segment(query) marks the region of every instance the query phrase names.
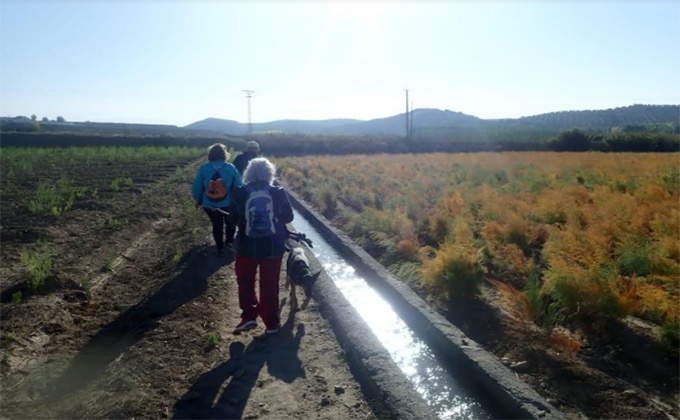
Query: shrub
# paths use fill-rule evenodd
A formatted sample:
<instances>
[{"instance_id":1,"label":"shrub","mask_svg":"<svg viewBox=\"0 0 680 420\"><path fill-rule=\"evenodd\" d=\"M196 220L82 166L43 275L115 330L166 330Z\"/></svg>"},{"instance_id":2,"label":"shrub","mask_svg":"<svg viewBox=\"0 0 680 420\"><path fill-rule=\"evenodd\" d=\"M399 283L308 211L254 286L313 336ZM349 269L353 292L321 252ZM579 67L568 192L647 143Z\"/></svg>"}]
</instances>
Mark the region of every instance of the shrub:
<instances>
[{"instance_id":1,"label":"shrub","mask_svg":"<svg viewBox=\"0 0 680 420\"><path fill-rule=\"evenodd\" d=\"M590 135L578 129L571 129L573 130L568 130L561 133L556 138L549 141L549 149L557 151L583 151L590 150L592 145L592 139Z\"/></svg>"},{"instance_id":2,"label":"shrub","mask_svg":"<svg viewBox=\"0 0 680 420\"><path fill-rule=\"evenodd\" d=\"M20 261L24 268L28 276L29 281L29 285L32 289L36 289L43 285L46 278L48 278L51 272L53 264L52 256L48 254L41 255L37 252L23 251L20 256Z\"/></svg>"},{"instance_id":3,"label":"shrub","mask_svg":"<svg viewBox=\"0 0 680 420\"><path fill-rule=\"evenodd\" d=\"M622 275L631 275L646 276L652 272L652 262L650 258L650 249L648 241L643 237L638 237L628 236L618 243L618 263L619 269Z\"/></svg>"},{"instance_id":4,"label":"shrub","mask_svg":"<svg viewBox=\"0 0 680 420\"><path fill-rule=\"evenodd\" d=\"M217 346L219 343L219 336L215 333L213 332L208 334L207 341L208 346L213 347Z\"/></svg>"},{"instance_id":5,"label":"shrub","mask_svg":"<svg viewBox=\"0 0 680 420\"><path fill-rule=\"evenodd\" d=\"M74 186L70 181L62 178L56 184L52 183L42 183L37 186L34 196L28 203L28 211L35 214L51 214L57 217L71 208L75 202L76 198L81 198L84 194L85 190Z\"/></svg>"},{"instance_id":6,"label":"shrub","mask_svg":"<svg viewBox=\"0 0 680 420\"><path fill-rule=\"evenodd\" d=\"M664 323L661 327L660 338L662 344L669 349L676 352L680 346L680 320L673 321Z\"/></svg>"},{"instance_id":7,"label":"shrub","mask_svg":"<svg viewBox=\"0 0 680 420\"><path fill-rule=\"evenodd\" d=\"M52 185L44 184L40 184L37 188L33 199L29 200L28 207L29 212L36 214L49 214L53 208L56 208L60 202L61 198L57 193L56 188Z\"/></svg>"},{"instance_id":8,"label":"shrub","mask_svg":"<svg viewBox=\"0 0 680 420\"><path fill-rule=\"evenodd\" d=\"M443 269L441 276L440 283L445 289L449 297L470 297L479 294L479 285L483 279L485 271L482 266L473 255L454 254L447 262Z\"/></svg>"},{"instance_id":9,"label":"shrub","mask_svg":"<svg viewBox=\"0 0 680 420\"><path fill-rule=\"evenodd\" d=\"M325 212L335 212L337 208L337 204L336 197L335 193L330 189L323 189L321 197Z\"/></svg>"},{"instance_id":10,"label":"shrub","mask_svg":"<svg viewBox=\"0 0 680 420\"><path fill-rule=\"evenodd\" d=\"M113 269L113 265L115 261L116 257L116 254L112 252L108 252L110 253L107 253L104 265L102 267L101 271L104 272L111 272Z\"/></svg>"},{"instance_id":11,"label":"shrub","mask_svg":"<svg viewBox=\"0 0 680 420\"><path fill-rule=\"evenodd\" d=\"M422 267L419 263L415 262L400 262L395 264L390 267L390 271L401 280L408 284L412 286L420 286L422 283Z\"/></svg>"},{"instance_id":12,"label":"shrub","mask_svg":"<svg viewBox=\"0 0 680 420\"><path fill-rule=\"evenodd\" d=\"M504 301L508 303L510 311L517 318L523 320L528 320L543 328L548 331L552 331L552 329L562 321L562 310L558 302L551 298L548 294L544 293L541 286L540 271L535 267L531 267L530 274L523 291L518 290L508 284L493 280L491 282L499 292Z\"/></svg>"},{"instance_id":13,"label":"shrub","mask_svg":"<svg viewBox=\"0 0 680 420\"><path fill-rule=\"evenodd\" d=\"M316 207L320 209L321 213L328 217L333 215L337 209L337 205L336 194L330 187L324 187L320 189L315 191L312 196L312 200Z\"/></svg>"},{"instance_id":14,"label":"shrub","mask_svg":"<svg viewBox=\"0 0 680 420\"><path fill-rule=\"evenodd\" d=\"M553 310L569 317L587 318L593 316L602 317L623 315L623 309L608 280L599 278L599 274L594 273L582 278L564 272L558 273L550 272L552 277L547 292L557 305Z\"/></svg>"},{"instance_id":15,"label":"shrub","mask_svg":"<svg viewBox=\"0 0 680 420\"><path fill-rule=\"evenodd\" d=\"M449 297L470 297L478 294L480 285L486 272L483 262L483 249L475 249L471 230L464 221L458 221L454 229L455 235L446 241L435 253L435 257L425 262L424 275L431 285L444 290Z\"/></svg>"},{"instance_id":16,"label":"shrub","mask_svg":"<svg viewBox=\"0 0 680 420\"><path fill-rule=\"evenodd\" d=\"M637 283L636 294L638 298L636 302L636 313L646 318L658 323L678 321L680 309L677 304L677 290L675 296L663 287L651 284L643 279Z\"/></svg>"},{"instance_id":17,"label":"shrub","mask_svg":"<svg viewBox=\"0 0 680 420\"><path fill-rule=\"evenodd\" d=\"M398 242L397 247L400 257L408 261L412 261L417 259L418 250L420 246L411 239L403 239Z\"/></svg>"},{"instance_id":18,"label":"shrub","mask_svg":"<svg viewBox=\"0 0 680 420\"><path fill-rule=\"evenodd\" d=\"M4 334L3 334L1 339L0 340L1 343L6 346L16 341L16 336L13 332L9 332Z\"/></svg>"},{"instance_id":19,"label":"shrub","mask_svg":"<svg viewBox=\"0 0 680 420\"><path fill-rule=\"evenodd\" d=\"M12 294L12 303L15 304L20 304L22 301L22 293L21 291L17 291Z\"/></svg>"},{"instance_id":20,"label":"shrub","mask_svg":"<svg viewBox=\"0 0 680 420\"><path fill-rule=\"evenodd\" d=\"M563 314L563 310L558 301L553 300L550 296L543 292L541 285L540 272L537 267L532 267L524 292L527 298L527 302L535 323L550 332L555 326L561 322Z\"/></svg>"}]
</instances>

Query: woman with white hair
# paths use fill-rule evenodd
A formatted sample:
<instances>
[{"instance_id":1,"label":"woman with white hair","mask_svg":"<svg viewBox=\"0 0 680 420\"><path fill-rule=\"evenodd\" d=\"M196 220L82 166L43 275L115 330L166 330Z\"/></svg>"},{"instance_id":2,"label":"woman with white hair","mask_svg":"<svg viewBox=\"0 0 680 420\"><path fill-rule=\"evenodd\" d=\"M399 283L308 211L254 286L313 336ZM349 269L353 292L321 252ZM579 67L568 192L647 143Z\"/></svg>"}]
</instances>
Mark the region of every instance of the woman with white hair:
<instances>
[{"instance_id":1,"label":"woman with white hair","mask_svg":"<svg viewBox=\"0 0 680 420\"><path fill-rule=\"evenodd\" d=\"M286 191L281 187L273 185L276 168L267 158L254 158L249 163L244 173L244 185L234 191L234 196L229 208L230 221L238 226L235 248L235 269L238 285L239 304L242 311L241 320L232 333L237 334L255 328L257 324L257 318L259 315L266 327L266 334L276 334L279 328L279 282L282 260L285 250L285 242L288 237L286 225L293 221L293 211ZM255 280L259 267L259 301L255 291Z\"/></svg>"}]
</instances>

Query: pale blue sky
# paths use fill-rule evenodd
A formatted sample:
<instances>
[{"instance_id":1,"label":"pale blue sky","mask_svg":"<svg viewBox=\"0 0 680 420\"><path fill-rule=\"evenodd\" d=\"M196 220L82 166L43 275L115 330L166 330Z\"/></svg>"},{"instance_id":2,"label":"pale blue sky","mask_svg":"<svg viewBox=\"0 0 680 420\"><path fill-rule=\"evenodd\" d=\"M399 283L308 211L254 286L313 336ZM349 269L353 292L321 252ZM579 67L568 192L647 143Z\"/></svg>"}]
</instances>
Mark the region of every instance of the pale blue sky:
<instances>
[{"instance_id":1,"label":"pale blue sky","mask_svg":"<svg viewBox=\"0 0 680 420\"><path fill-rule=\"evenodd\" d=\"M405 89L409 89L414 107L447 109L486 118L510 118L562 110L601 109L635 104L680 104L680 1L523 1L371 1L363 4L346 1L311 2L161 1L61 1L44 2L0 0L0 115L62 116L71 121L104 121L185 124L210 117L247 121L247 101L242 90L253 90L252 122L263 122L281 119L378 118L405 112Z\"/></svg>"}]
</instances>

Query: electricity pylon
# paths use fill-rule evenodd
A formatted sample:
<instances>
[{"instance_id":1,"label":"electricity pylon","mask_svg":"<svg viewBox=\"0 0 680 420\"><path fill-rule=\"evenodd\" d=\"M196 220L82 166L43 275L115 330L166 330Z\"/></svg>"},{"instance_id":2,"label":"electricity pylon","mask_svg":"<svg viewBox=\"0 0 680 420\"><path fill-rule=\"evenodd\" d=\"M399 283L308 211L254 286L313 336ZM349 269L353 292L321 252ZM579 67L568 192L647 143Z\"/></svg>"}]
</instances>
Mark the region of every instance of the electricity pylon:
<instances>
[{"instance_id":1,"label":"electricity pylon","mask_svg":"<svg viewBox=\"0 0 680 420\"><path fill-rule=\"evenodd\" d=\"M405 117L406 123L405 136L407 140L409 140L411 136L411 127L409 117L409 90L405 88L406 98L406 110Z\"/></svg>"},{"instance_id":2,"label":"electricity pylon","mask_svg":"<svg viewBox=\"0 0 680 420\"><path fill-rule=\"evenodd\" d=\"M244 90L242 91L246 93L247 102L248 106L248 131L246 132L250 133L252 132L251 111L251 99L255 91L251 90Z\"/></svg>"}]
</instances>

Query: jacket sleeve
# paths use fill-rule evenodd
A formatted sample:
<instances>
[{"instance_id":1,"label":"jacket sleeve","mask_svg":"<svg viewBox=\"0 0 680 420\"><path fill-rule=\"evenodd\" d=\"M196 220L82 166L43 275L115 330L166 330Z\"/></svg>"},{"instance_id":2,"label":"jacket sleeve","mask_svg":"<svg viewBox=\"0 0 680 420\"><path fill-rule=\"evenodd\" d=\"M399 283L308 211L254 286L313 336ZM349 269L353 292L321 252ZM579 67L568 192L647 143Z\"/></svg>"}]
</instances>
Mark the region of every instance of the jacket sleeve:
<instances>
[{"instance_id":1,"label":"jacket sleeve","mask_svg":"<svg viewBox=\"0 0 680 420\"><path fill-rule=\"evenodd\" d=\"M278 218L278 222L285 225L293 221L294 217L293 211L288 196L287 192L282 188L280 194L281 198L281 202L279 204Z\"/></svg>"},{"instance_id":2,"label":"jacket sleeve","mask_svg":"<svg viewBox=\"0 0 680 420\"><path fill-rule=\"evenodd\" d=\"M241 176L243 173L245 168L243 166L243 161L244 159L243 154L238 154L233 161L233 164Z\"/></svg>"},{"instance_id":3,"label":"jacket sleeve","mask_svg":"<svg viewBox=\"0 0 680 420\"><path fill-rule=\"evenodd\" d=\"M242 177L241 174L236 167L232 165L234 170L233 171L233 184L234 189L243 185Z\"/></svg>"},{"instance_id":4,"label":"jacket sleeve","mask_svg":"<svg viewBox=\"0 0 680 420\"><path fill-rule=\"evenodd\" d=\"M242 188L243 187L239 187L233 190L233 198L230 202L228 209L229 215L228 219L230 224L237 227L240 221L239 201L238 197Z\"/></svg>"},{"instance_id":5,"label":"jacket sleeve","mask_svg":"<svg viewBox=\"0 0 680 420\"><path fill-rule=\"evenodd\" d=\"M194 201L202 204L203 198L204 188L203 181L203 177L200 168L194 180L192 187L192 197Z\"/></svg>"}]
</instances>

